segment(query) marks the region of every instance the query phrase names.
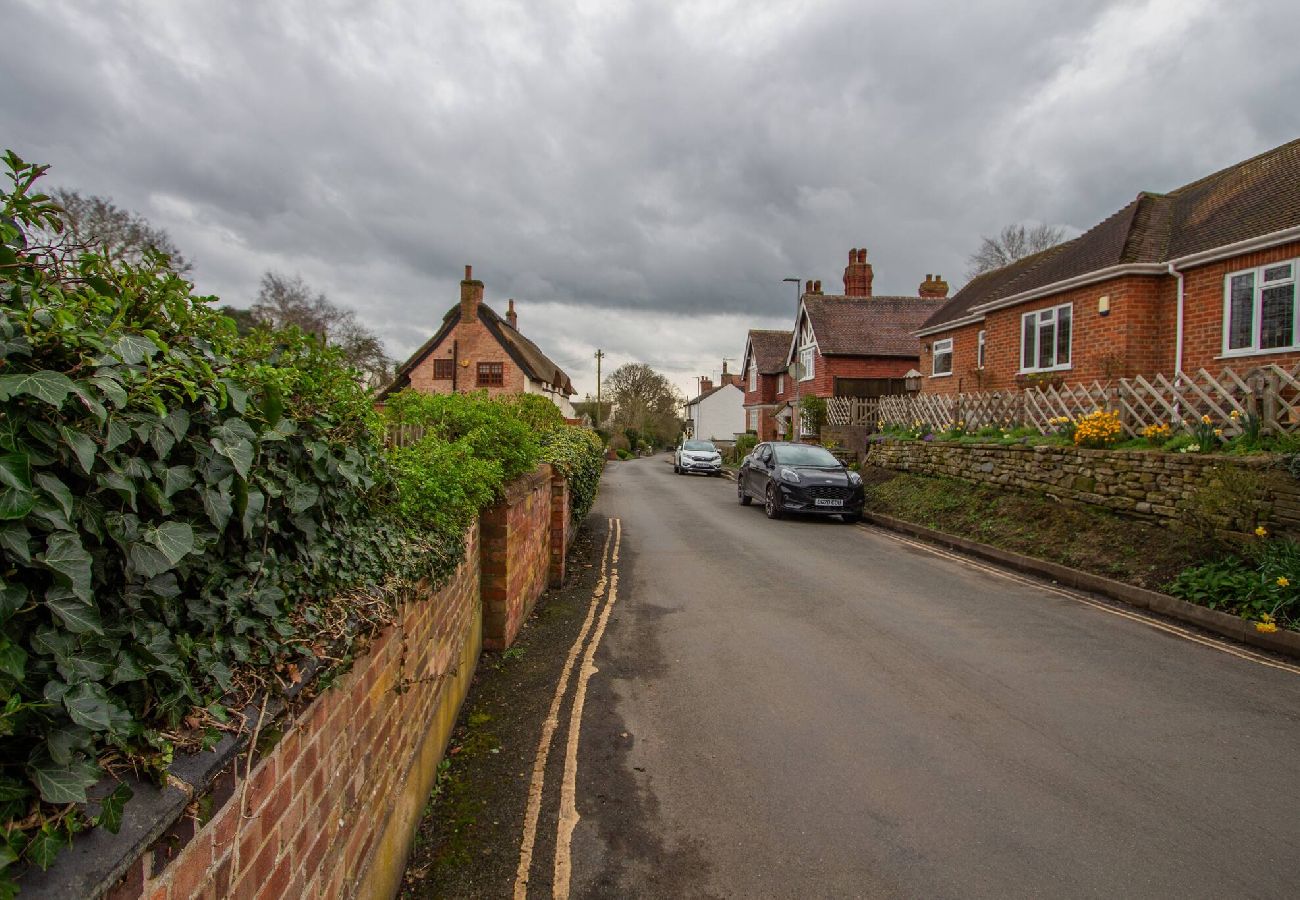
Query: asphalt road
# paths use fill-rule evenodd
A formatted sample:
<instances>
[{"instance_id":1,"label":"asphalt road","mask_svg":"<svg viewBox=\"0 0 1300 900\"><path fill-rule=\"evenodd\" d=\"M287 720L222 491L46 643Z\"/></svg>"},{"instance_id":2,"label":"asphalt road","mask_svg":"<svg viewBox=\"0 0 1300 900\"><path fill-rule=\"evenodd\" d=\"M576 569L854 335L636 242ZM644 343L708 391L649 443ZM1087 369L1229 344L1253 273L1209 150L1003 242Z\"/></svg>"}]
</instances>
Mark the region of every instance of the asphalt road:
<instances>
[{"instance_id":1,"label":"asphalt road","mask_svg":"<svg viewBox=\"0 0 1300 900\"><path fill-rule=\"evenodd\" d=\"M882 531L825 520L767 521L758 505L741 508L730 480L676 476L662 457L609 465L595 516L622 525L617 600L594 658L576 756L576 823L572 837L572 897L1295 897L1300 887L1300 674L1229 644L1200 642L1033 582L908 544Z\"/></svg>"}]
</instances>

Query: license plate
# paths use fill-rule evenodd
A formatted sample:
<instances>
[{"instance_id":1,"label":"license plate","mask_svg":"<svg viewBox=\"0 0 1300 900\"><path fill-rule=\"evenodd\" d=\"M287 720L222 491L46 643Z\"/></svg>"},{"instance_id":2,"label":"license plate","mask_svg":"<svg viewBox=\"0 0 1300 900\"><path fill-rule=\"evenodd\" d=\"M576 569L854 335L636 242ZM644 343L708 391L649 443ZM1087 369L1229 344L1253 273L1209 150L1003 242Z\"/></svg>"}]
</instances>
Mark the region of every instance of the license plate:
<instances>
[{"instance_id":1,"label":"license plate","mask_svg":"<svg viewBox=\"0 0 1300 900\"><path fill-rule=\"evenodd\" d=\"M814 501L814 505L820 507L843 507L844 503L843 499L828 499L816 498Z\"/></svg>"}]
</instances>

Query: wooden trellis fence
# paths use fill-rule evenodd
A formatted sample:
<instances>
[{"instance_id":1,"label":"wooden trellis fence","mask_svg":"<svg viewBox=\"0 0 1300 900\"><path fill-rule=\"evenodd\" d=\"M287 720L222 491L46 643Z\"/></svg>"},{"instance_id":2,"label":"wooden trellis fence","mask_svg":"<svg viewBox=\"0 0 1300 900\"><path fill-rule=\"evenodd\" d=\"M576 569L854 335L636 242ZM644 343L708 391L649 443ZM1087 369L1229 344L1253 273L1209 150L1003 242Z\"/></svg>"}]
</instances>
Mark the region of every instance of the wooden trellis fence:
<instances>
[{"instance_id":1,"label":"wooden trellis fence","mask_svg":"<svg viewBox=\"0 0 1300 900\"><path fill-rule=\"evenodd\" d=\"M425 426L398 423L388 425L385 436L387 445L391 447L404 447L412 445L421 440L425 433Z\"/></svg>"},{"instance_id":2,"label":"wooden trellis fence","mask_svg":"<svg viewBox=\"0 0 1300 900\"><path fill-rule=\"evenodd\" d=\"M1300 431L1300 365L1291 368L1269 365L1249 370L1243 375L1228 367L1216 375L1204 369L1174 377L1160 375L1123 378L1110 382L956 394L909 394L879 398L874 421L838 422L833 412L830 420L837 424L876 424L915 427L918 423L940 431L962 424L967 432L985 427L1031 427L1045 433L1054 430L1050 420L1064 416L1073 420L1099 409L1118 412L1126 434L1137 437L1146 426L1168 424L1176 430L1207 417L1228 436L1239 433L1254 416L1263 432L1284 433ZM828 408L853 412L855 408L829 402Z\"/></svg>"}]
</instances>

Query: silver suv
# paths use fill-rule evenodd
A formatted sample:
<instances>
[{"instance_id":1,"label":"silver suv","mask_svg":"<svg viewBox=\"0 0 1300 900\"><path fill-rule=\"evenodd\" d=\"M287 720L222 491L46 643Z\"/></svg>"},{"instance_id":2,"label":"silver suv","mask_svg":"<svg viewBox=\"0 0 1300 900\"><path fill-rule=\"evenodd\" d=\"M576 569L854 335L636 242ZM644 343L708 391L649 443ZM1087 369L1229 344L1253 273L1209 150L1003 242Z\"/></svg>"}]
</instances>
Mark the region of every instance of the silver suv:
<instances>
[{"instance_id":1,"label":"silver suv","mask_svg":"<svg viewBox=\"0 0 1300 900\"><path fill-rule=\"evenodd\" d=\"M675 450L674 463L674 472L679 475L699 472L709 475L720 475L722 467L721 454L711 441L703 440L687 440Z\"/></svg>"}]
</instances>

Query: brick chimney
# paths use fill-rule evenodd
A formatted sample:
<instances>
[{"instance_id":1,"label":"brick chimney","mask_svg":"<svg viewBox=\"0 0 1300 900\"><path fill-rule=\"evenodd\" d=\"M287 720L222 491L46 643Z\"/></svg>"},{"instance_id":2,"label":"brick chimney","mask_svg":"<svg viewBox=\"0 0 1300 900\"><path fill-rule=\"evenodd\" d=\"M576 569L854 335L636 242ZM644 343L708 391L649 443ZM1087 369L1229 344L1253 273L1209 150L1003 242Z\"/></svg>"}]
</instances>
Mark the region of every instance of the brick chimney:
<instances>
[{"instance_id":1,"label":"brick chimney","mask_svg":"<svg viewBox=\"0 0 1300 900\"><path fill-rule=\"evenodd\" d=\"M517 329L517 314L515 309L514 300L510 299L508 302L508 308L506 317L511 327Z\"/></svg>"},{"instance_id":2,"label":"brick chimney","mask_svg":"<svg viewBox=\"0 0 1300 900\"><path fill-rule=\"evenodd\" d=\"M464 278L461 283L460 309L461 321L466 322L474 321L477 317L478 306L482 302L484 290L483 282L472 279L472 266L466 264Z\"/></svg>"},{"instance_id":3,"label":"brick chimney","mask_svg":"<svg viewBox=\"0 0 1300 900\"><path fill-rule=\"evenodd\" d=\"M844 292L846 296L855 297L870 297L872 293L872 286L873 276L872 267L867 261L867 249L851 249L849 253L849 263L844 272Z\"/></svg>"},{"instance_id":4,"label":"brick chimney","mask_svg":"<svg viewBox=\"0 0 1300 900\"><path fill-rule=\"evenodd\" d=\"M742 380L740 375L728 372L728 360L724 358L722 361L722 367L720 380L720 384L725 385L733 385L740 386Z\"/></svg>"},{"instance_id":5,"label":"brick chimney","mask_svg":"<svg viewBox=\"0 0 1300 900\"><path fill-rule=\"evenodd\" d=\"M710 377L701 377L700 382L700 393L703 394L707 393L713 389L713 383Z\"/></svg>"},{"instance_id":6,"label":"brick chimney","mask_svg":"<svg viewBox=\"0 0 1300 900\"><path fill-rule=\"evenodd\" d=\"M942 275L935 275L927 274L924 281L919 287L918 292L920 297L925 298L944 298L948 295L949 287L948 283L942 279Z\"/></svg>"}]
</instances>

